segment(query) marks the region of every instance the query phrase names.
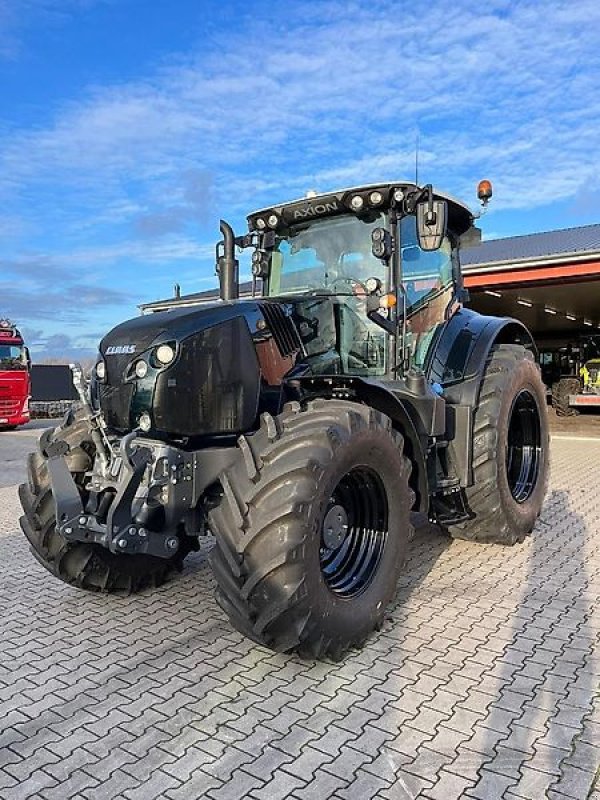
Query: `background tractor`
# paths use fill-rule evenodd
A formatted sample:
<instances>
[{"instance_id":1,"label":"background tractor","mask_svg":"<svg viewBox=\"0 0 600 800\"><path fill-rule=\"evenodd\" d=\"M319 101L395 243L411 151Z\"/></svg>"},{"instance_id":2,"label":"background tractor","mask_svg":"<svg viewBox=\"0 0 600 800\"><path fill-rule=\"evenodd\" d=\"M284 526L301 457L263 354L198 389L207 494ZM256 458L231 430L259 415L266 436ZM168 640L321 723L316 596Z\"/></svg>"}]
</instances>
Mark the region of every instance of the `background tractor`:
<instances>
[{"instance_id":1,"label":"background tractor","mask_svg":"<svg viewBox=\"0 0 600 800\"><path fill-rule=\"evenodd\" d=\"M297 650L303 656L340 658L349 647L360 647L380 622L395 592L411 533L411 511L422 511L456 538L513 545L532 531L547 489L548 437L545 396L531 334L516 320L485 317L465 309L458 249L477 237L468 207L428 187L403 182L372 185L310 197L259 211L248 216L249 233L238 238L224 221L216 255L222 300L211 304L139 317L117 326L102 339L89 400L75 370L83 407L41 438L38 452L29 457L29 482L21 486L22 526L38 560L60 579L86 590L128 593L161 582L210 531L216 540L211 556L218 601L236 627L257 642L279 651ZM236 247L251 248L255 297L239 301ZM480 183L480 196L487 202L492 187Z\"/></svg>"},{"instance_id":2,"label":"background tractor","mask_svg":"<svg viewBox=\"0 0 600 800\"><path fill-rule=\"evenodd\" d=\"M546 384L551 387L552 404L558 416L573 416L578 414L581 408L594 408L600 411L600 336L596 335L581 336L575 343L544 348L539 356L542 366L542 376Z\"/></svg>"}]
</instances>

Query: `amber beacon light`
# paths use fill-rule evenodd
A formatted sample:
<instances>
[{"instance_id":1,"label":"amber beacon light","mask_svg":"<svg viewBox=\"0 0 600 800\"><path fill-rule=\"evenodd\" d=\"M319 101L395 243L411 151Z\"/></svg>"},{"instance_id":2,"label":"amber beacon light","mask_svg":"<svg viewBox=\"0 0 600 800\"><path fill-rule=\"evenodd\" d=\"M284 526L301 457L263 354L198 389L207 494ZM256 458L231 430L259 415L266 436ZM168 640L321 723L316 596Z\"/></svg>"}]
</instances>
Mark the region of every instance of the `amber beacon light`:
<instances>
[{"instance_id":1,"label":"amber beacon light","mask_svg":"<svg viewBox=\"0 0 600 800\"><path fill-rule=\"evenodd\" d=\"M380 298L379 304L380 308L387 309L393 308L396 305L397 301L396 295L393 293L389 293L384 295Z\"/></svg>"},{"instance_id":2,"label":"amber beacon light","mask_svg":"<svg viewBox=\"0 0 600 800\"><path fill-rule=\"evenodd\" d=\"M477 195L483 206L486 206L489 201L492 197L493 193L493 189L492 184L489 180L485 179L478 183L477 191Z\"/></svg>"}]
</instances>

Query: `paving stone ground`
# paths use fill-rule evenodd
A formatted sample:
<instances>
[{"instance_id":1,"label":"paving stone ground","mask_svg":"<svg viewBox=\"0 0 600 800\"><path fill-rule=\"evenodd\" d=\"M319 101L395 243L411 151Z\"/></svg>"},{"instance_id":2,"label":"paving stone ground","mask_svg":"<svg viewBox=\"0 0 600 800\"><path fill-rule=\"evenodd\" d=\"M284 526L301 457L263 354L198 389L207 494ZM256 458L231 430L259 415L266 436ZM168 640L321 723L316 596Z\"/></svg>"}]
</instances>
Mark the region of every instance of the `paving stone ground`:
<instances>
[{"instance_id":1,"label":"paving stone ground","mask_svg":"<svg viewBox=\"0 0 600 800\"><path fill-rule=\"evenodd\" d=\"M50 577L34 560L18 528L17 467L6 455L17 439L0 439L0 593L0 799L5 800L84 798L88 800L192 800L375 799L386 800L473 798L523 800L600 800L600 790L593 787L600 763L599 655L600 521L600 442L559 438L552 442L552 482L542 518L528 541L511 549L449 541L431 527L419 527L399 589L383 630L341 663L313 663L269 652L233 631L212 597L213 582L206 559L207 548L190 558L182 577L156 591L131 598L99 597L75 590Z\"/></svg>"}]
</instances>

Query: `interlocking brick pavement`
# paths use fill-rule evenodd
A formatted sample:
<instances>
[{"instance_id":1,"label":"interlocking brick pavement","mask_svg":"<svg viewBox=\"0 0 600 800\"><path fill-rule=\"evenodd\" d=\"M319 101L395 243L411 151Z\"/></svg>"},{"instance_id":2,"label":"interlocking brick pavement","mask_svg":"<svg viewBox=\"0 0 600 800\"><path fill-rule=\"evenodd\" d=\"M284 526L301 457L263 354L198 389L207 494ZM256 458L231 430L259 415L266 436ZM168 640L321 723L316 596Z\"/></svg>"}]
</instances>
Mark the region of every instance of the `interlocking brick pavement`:
<instances>
[{"instance_id":1,"label":"interlocking brick pavement","mask_svg":"<svg viewBox=\"0 0 600 800\"><path fill-rule=\"evenodd\" d=\"M15 460L3 461L0 440L0 565L0 799L5 800L87 798L193 800L262 800L323 798L396 800L472 798L600 800L600 789L593 787L600 763L600 708L598 704L600 550L599 453L595 442L554 439L551 488L542 518L530 539L513 548L452 542L427 526L418 528L393 606L382 631L341 663L312 663L259 648L232 630L212 597L213 582L206 558L209 545L188 560L184 575L156 591L127 599L89 595L54 580L33 559L17 526L19 507L10 476Z\"/></svg>"}]
</instances>

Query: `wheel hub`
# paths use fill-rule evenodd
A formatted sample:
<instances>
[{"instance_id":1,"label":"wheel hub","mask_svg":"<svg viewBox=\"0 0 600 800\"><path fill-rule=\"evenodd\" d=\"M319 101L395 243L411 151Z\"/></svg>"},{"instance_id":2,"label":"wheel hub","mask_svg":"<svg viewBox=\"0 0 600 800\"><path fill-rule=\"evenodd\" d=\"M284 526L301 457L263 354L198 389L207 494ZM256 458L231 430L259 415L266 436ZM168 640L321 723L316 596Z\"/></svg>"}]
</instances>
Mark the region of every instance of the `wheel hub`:
<instances>
[{"instance_id":1,"label":"wheel hub","mask_svg":"<svg viewBox=\"0 0 600 800\"><path fill-rule=\"evenodd\" d=\"M388 507L387 494L381 478L375 470L365 466L355 466L341 477L331 496L323 518L321 529L319 558L322 576L327 587L335 595L348 599L357 596L369 586L377 572L386 543L388 527Z\"/></svg>"},{"instance_id":2,"label":"wheel hub","mask_svg":"<svg viewBox=\"0 0 600 800\"><path fill-rule=\"evenodd\" d=\"M330 507L324 518L322 533L323 543L328 550L336 550L343 544L348 532L348 516L346 511L343 506L337 504Z\"/></svg>"},{"instance_id":3,"label":"wheel hub","mask_svg":"<svg viewBox=\"0 0 600 800\"><path fill-rule=\"evenodd\" d=\"M523 389L514 400L509 419L509 426L506 459L506 466L508 482L511 493L517 503L523 503L532 495L537 485L540 471L542 445L539 412L536 402L532 394Z\"/></svg>"}]
</instances>

